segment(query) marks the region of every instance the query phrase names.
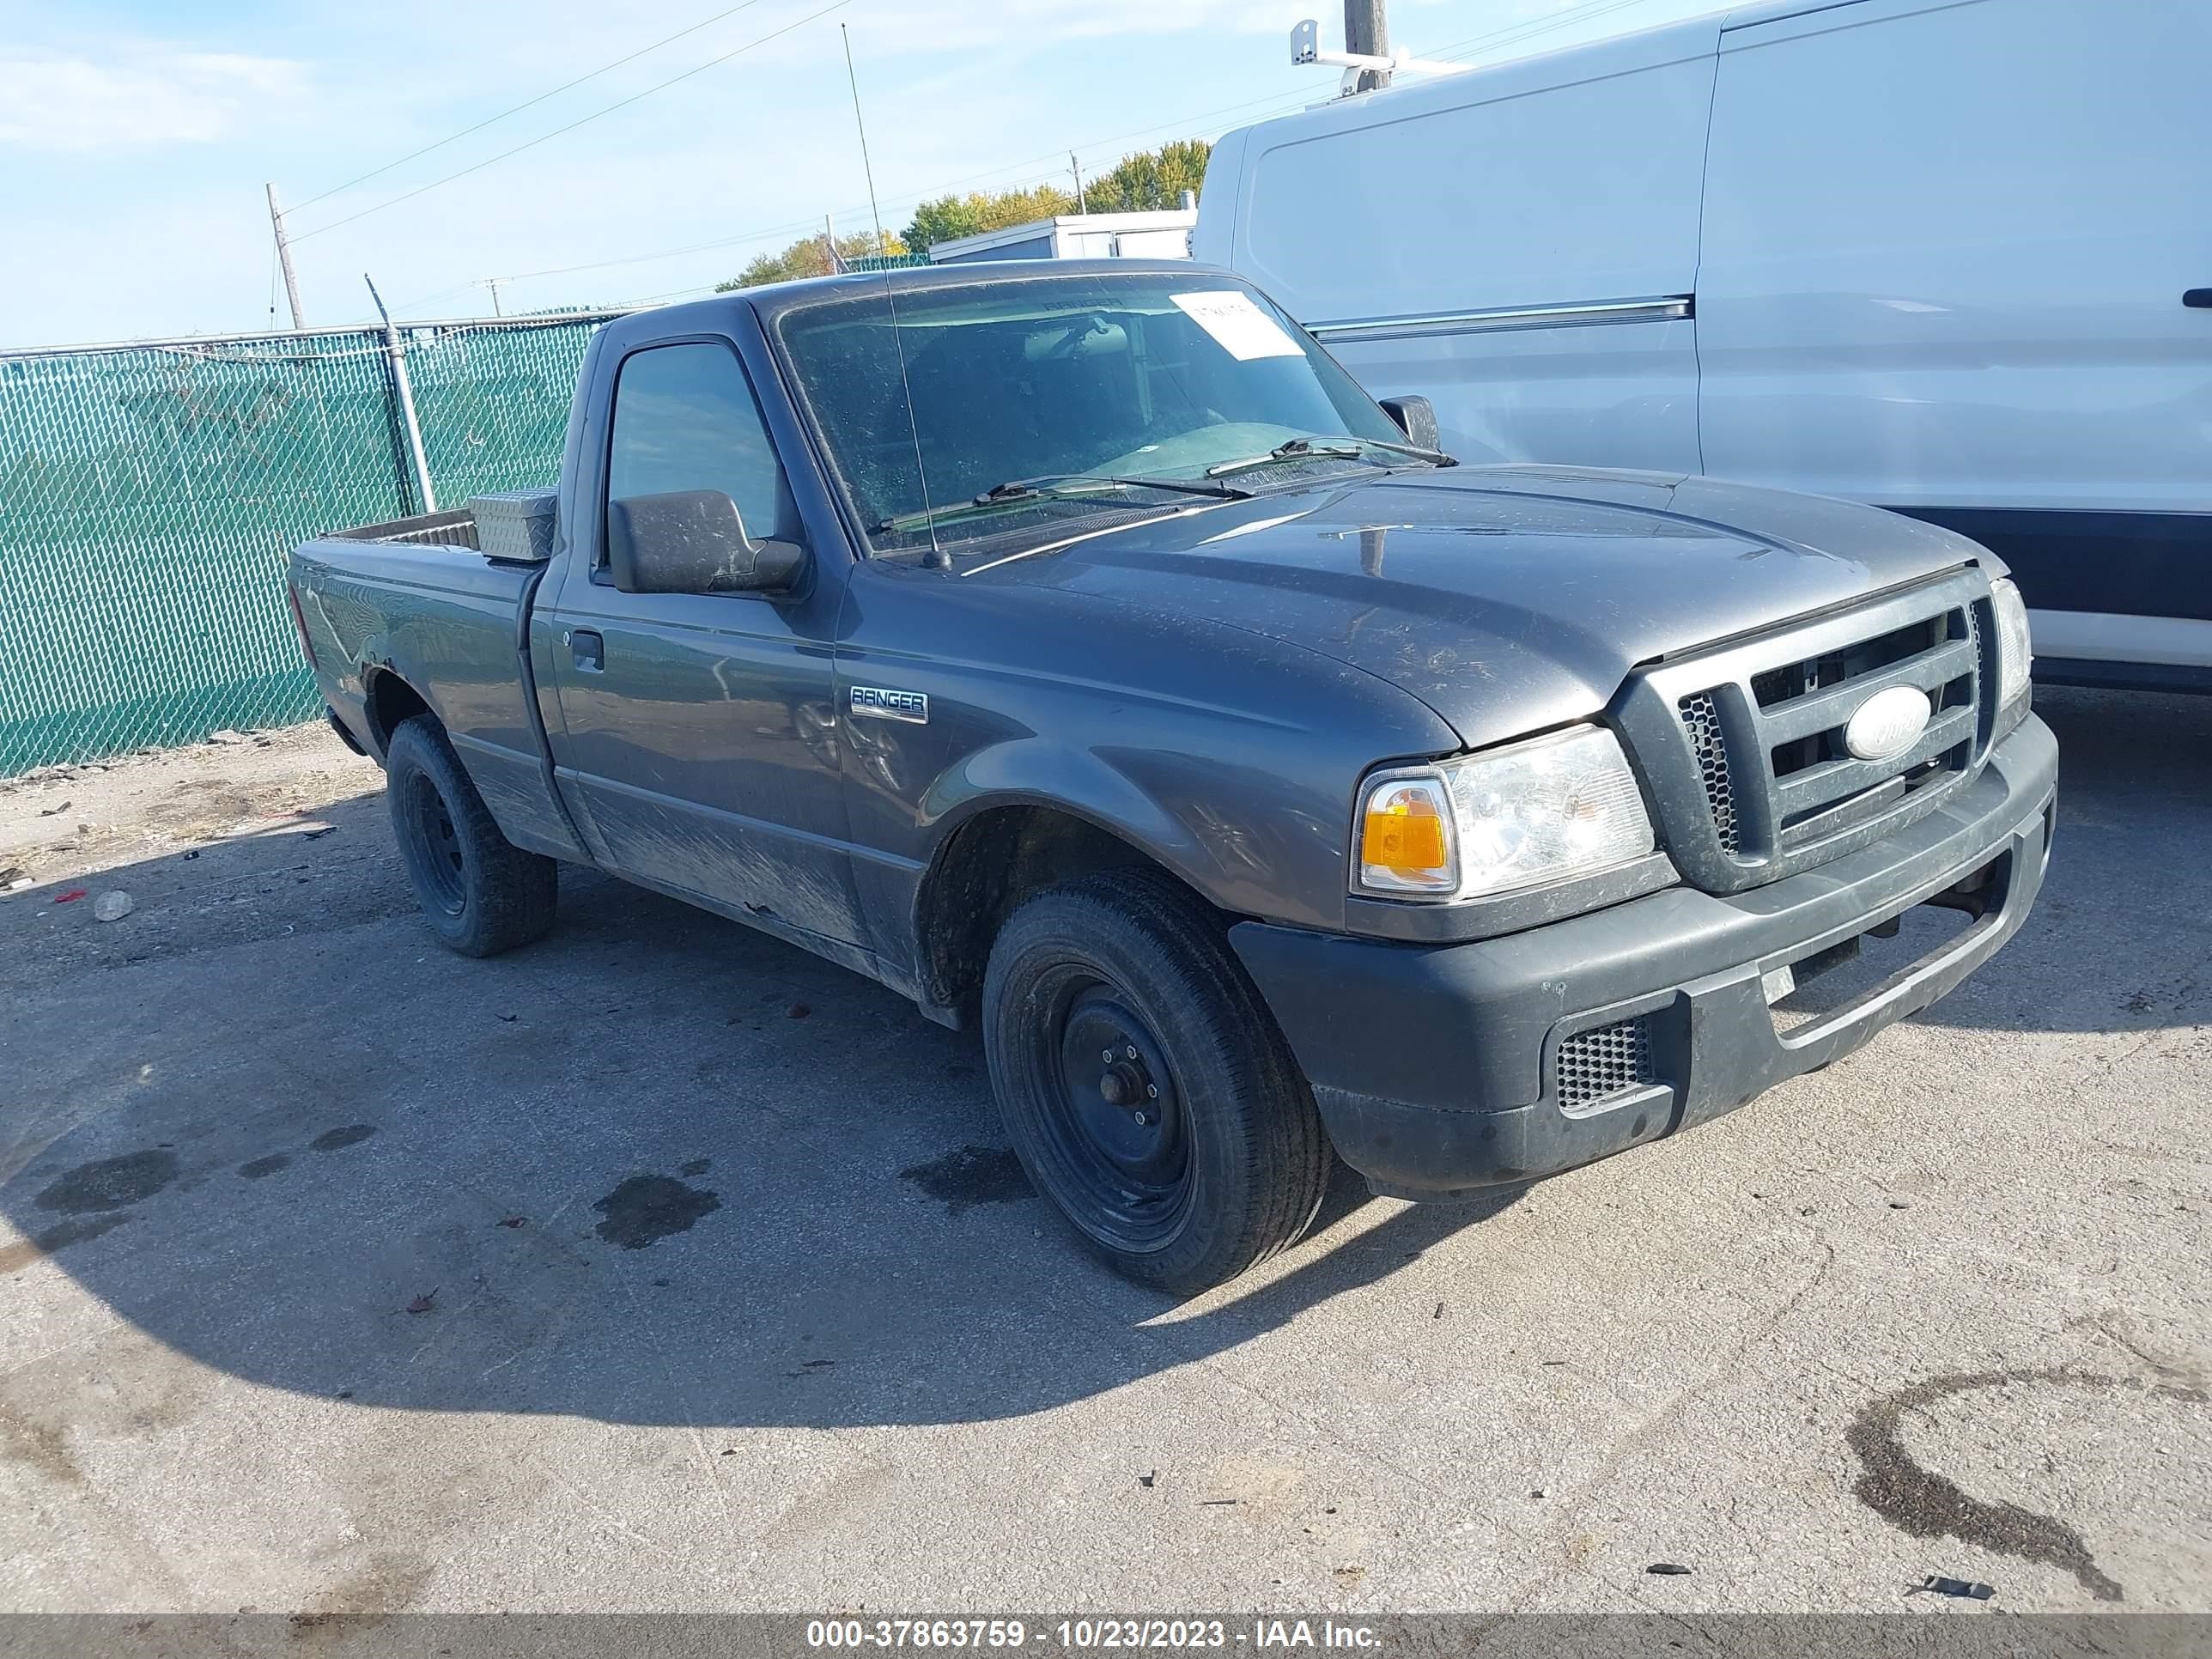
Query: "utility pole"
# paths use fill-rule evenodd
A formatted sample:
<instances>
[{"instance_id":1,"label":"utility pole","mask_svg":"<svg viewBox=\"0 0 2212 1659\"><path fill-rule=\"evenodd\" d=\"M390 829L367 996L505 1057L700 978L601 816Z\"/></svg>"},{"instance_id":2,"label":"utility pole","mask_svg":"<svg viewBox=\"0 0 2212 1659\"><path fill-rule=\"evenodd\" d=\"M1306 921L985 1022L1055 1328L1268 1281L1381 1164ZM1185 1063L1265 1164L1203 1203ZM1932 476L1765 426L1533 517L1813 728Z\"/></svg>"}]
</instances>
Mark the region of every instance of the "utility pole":
<instances>
[{"instance_id":1,"label":"utility pole","mask_svg":"<svg viewBox=\"0 0 2212 1659\"><path fill-rule=\"evenodd\" d=\"M382 319L387 356L396 390L404 432L422 513L428 515L438 511L405 358L405 348L400 334L372 279L364 272L364 279Z\"/></svg>"},{"instance_id":2,"label":"utility pole","mask_svg":"<svg viewBox=\"0 0 2212 1659\"><path fill-rule=\"evenodd\" d=\"M1345 0L1345 51L1349 55L1387 58L1391 57L1385 11L1386 0ZM1354 91L1366 92L1389 86L1391 77L1389 69L1362 69Z\"/></svg>"},{"instance_id":3,"label":"utility pole","mask_svg":"<svg viewBox=\"0 0 2212 1659\"><path fill-rule=\"evenodd\" d=\"M489 290L494 308L495 318L504 318L500 296L500 285L508 279L497 277L484 279L477 285L484 287Z\"/></svg>"},{"instance_id":4,"label":"utility pole","mask_svg":"<svg viewBox=\"0 0 2212 1659\"><path fill-rule=\"evenodd\" d=\"M293 328L296 331L305 327L297 281L282 212L273 182L267 182L265 191L275 241L287 295Z\"/></svg>"},{"instance_id":5,"label":"utility pole","mask_svg":"<svg viewBox=\"0 0 2212 1659\"><path fill-rule=\"evenodd\" d=\"M1085 188L1079 162L1074 152L1071 151L1069 155L1070 163L1075 183L1079 213L1087 213Z\"/></svg>"},{"instance_id":6,"label":"utility pole","mask_svg":"<svg viewBox=\"0 0 2212 1659\"><path fill-rule=\"evenodd\" d=\"M1317 19L1302 20L1291 31L1291 63L1301 66L1320 64L1341 67L1344 70L1338 96L1349 96L1388 87L1395 71L1405 70L1431 75L1464 73L1470 65L1420 59L1403 52L1389 52L1382 0L1346 0L1347 49L1339 52L1322 48Z\"/></svg>"}]
</instances>

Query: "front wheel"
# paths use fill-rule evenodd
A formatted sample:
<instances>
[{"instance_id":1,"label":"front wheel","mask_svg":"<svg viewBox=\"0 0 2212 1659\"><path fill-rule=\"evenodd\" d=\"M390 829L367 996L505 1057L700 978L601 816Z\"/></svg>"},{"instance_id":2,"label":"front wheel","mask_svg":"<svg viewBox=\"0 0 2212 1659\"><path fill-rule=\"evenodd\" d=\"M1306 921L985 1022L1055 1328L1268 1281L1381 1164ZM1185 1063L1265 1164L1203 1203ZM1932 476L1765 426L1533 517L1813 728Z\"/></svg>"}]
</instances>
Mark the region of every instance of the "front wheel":
<instances>
[{"instance_id":1,"label":"front wheel","mask_svg":"<svg viewBox=\"0 0 2212 1659\"><path fill-rule=\"evenodd\" d=\"M1299 1237L1320 1207L1332 1157L1310 1089L1267 1010L1207 910L1165 879L1143 872L1113 872L1048 890L1024 904L1003 927L991 951L983 994L983 1041L996 1094L1017 1152L1031 1179L1099 1255L1125 1276L1180 1296L1191 1296L1231 1279Z\"/></svg>"},{"instance_id":2,"label":"front wheel","mask_svg":"<svg viewBox=\"0 0 2212 1659\"><path fill-rule=\"evenodd\" d=\"M557 901L556 860L514 847L501 834L440 726L424 715L401 723L392 735L386 757L387 796L393 828L411 884L431 928L447 948L471 957L489 957L544 937L553 925Z\"/></svg>"}]
</instances>

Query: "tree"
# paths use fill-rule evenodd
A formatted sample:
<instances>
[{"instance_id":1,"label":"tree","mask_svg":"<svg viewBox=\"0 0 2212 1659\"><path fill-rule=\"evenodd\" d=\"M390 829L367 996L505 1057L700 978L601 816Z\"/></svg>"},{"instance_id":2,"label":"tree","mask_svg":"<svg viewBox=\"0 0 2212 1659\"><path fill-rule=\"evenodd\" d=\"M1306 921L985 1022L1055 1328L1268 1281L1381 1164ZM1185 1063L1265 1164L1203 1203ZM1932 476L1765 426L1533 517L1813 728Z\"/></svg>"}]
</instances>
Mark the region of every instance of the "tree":
<instances>
[{"instance_id":1,"label":"tree","mask_svg":"<svg viewBox=\"0 0 2212 1659\"><path fill-rule=\"evenodd\" d=\"M1049 184L1019 190L949 195L921 204L902 235L904 244L920 252L941 242L1074 212L1075 199L1071 192Z\"/></svg>"},{"instance_id":2,"label":"tree","mask_svg":"<svg viewBox=\"0 0 2212 1659\"><path fill-rule=\"evenodd\" d=\"M1047 183L1019 190L950 194L922 204L902 234L904 244L920 252L938 243L1079 211L1078 200L1072 190ZM1130 155L1103 175L1085 182L1081 207L1091 212L1158 210L1179 208L1182 191L1201 189L1211 147L1203 140L1171 141L1157 150Z\"/></svg>"},{"instance_id":3,"label":"tree","mask_svg":"<svg viewBox=\"0 0 2212 1659\"><path fill-rule=\"evenodd\" d=\"M903 233L886 239L888 253L925 252L934 244L1078 212L1078 200L1072 190L1048 183L1005 191L952 193L921 204ZM1156 210L1180 207L1182 192L1201 188L1211 148L1202 139L1170 142L1157 150L1131 155L1097 179L1086 181L1082 204L1091 212ZM717 286L718 292L830 273L823 238L817 234L796 240L778 252L757 257L738 276ZM837 252L847 261L878 253L872 234L838 237Z\"/></svg>"},{"instance_id":4,"label":"tree","mask_svg":"<svg viewBox=\"0 0 2212 1659\"><path fill-rule=\"evenodd\" d=\"M1085 188L1085 198L1092 212L1161 210L1179 208L1183 191L1197 191L1202 187L1211 147L1201 139L1170 142L1156 151L1130 155Z\"/></svg>"},{"instance_id":5,"label":"tree","mask_svg":"<svg viewBox=\"0 0 2212 1659\"><path fill-rule=\"evenodd\" d=\"M817 234L798 240L778 252L756 257L737 277L716 284L714 292L727 292L769 283L833 274L824 235ZM886 237L884 246L879 251L873 233L860 233L836 238L838 258L848 262L877 255L878 252L896 255L908 252L906 245L896 235Z\"/></svg>"}]
</instances>

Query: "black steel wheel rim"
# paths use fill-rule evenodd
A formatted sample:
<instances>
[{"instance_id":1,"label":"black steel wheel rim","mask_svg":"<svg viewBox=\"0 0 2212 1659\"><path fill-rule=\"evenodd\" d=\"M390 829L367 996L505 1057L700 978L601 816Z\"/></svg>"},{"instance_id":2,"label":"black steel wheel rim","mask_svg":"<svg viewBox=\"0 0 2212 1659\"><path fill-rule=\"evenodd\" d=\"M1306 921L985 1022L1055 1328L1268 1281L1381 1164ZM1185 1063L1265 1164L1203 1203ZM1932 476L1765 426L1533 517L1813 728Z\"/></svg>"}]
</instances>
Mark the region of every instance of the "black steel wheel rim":
<instances>
[{"instance_id":1,"label":"black steel wheel rim","mask_svg":"<svg viewBox=\"0 0 2212 1659\"><path fill-rule=\"evenodd\" d=\"M433 904L449 915L459 915L465 908L466 893L465 862L459 836L445 800L430 779L418 771L410 777L405 800L417 854L416 863Z\"/></svg>"},{"instance_id":2,"label":"black steel wheel rim","mask_svg":"<svg viewBox=\"0 0 2212 1659\"><path fill-rule=\"evenodd\" d=\"M1192 1201L1193 1160L1187 1109L1164 1047L1130 996L1089 972L1066 973L1048 1006L1054 1012L1043 1036L1043 1135L1046 1151L1087 1231L1118 1249L1139 1250L1162 1247L1176 1236Z\"/></svg>"}]
</instances>

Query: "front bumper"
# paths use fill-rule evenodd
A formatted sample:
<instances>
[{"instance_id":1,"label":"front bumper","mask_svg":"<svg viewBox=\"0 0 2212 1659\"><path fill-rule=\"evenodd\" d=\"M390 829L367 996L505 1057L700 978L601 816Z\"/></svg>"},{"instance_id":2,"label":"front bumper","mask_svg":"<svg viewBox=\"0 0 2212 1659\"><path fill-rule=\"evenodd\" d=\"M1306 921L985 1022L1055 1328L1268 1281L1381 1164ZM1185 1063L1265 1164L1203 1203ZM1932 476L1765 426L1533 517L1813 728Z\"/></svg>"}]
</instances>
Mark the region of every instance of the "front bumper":
<instances>
[{"instance_id":1,"label":"front bumper","mask_svg":"<svg viewBox=\"0 0 2212 1659\"><path fill-rule=\"evenodd\" d=\"M1229 934L1304 1068L1336 1148L1381 1193L1433 1197L1552 1175L1712 1119L1784 1080L1827 1064L1947 994L2019 931L2041 886L2054 819L2057 749L2051 731L2033 715L1995 747L1983 772L1942 807L1887 839L1797 875L1723 898L1681 886L1503 939L1432 946L1328 935L1246 921ZM1844 944L1978 878L1978 915L1964 931L1844 1007L1778 1031L1762 986L1767 971ZM1649 1079L1593 1102L1562 1101L1558 1078L1559 1047L1579 1034L1635 1022Z\"/></svg>"}]
</instances>

